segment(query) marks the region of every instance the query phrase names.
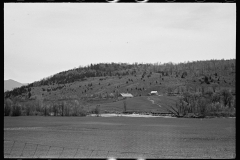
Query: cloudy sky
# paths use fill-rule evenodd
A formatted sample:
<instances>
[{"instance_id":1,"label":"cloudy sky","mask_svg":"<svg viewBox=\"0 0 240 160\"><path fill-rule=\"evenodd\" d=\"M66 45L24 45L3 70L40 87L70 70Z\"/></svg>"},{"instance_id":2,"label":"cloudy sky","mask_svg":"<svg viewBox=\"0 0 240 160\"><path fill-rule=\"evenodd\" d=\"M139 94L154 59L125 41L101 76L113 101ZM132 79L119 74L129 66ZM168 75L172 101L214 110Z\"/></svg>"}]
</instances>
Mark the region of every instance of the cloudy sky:
<instances>
[{"instance_id":1,"label":"cloudy sky","mask_svg":"<svg viewBox=\"0 0 240 160\"><path fill-rule=\"evenodd\" d=\"M60 72L76 67L103 62L150 63L162 62L160 63L174 62L174 63L200 60L221 59L229 59L236 58L235 47L236 49L236 3L174 3L170 4L164 3L147 3L143 4L131 3L116 3L114 4L102 3L6 3L4 5L4 80L13 79L22 83L30 83Z\"/></svg>"}]
</instances>

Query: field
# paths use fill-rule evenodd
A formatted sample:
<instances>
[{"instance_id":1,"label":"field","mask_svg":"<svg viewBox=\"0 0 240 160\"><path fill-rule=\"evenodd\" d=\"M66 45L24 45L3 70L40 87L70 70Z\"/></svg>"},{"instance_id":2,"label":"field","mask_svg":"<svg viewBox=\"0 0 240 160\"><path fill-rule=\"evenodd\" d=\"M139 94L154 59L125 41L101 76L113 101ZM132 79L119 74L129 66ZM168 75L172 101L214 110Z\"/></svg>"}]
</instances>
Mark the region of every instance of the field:
<instances>
[{"instance_id":1,"label":"field","mask_svg":"<svg viewBox=\"0 0 240 160\"><path fill-rule=\"evenodd\" d=\"M61 158L68 157L83 158L104 158L108 157L123 158L235 158L236 150L235 118L192 119L184 118L170 118L154 117L150 118L128 117L60 117L23 116L19 117L4 117L4 157L24 157Z\"/></svg>"},{"instance_id":2,"label":"field","mask_svg":"<svg viewBox=\"0 0 240 160\"><path fill-rule=\"evenodd\" d=\"M169 109L169 105L174 106L178 98L176 97L167 96L163 95L165 96L145 96L137 97L126 99L127 111L138 112L147 112L164 113L168 113L170 112L166 109ZM101 112L108 111L115 111L122 112L123 110L123 100L120 100L120 101L108 103L101 104L100 107Z\"/></svg>"}]
</instances>

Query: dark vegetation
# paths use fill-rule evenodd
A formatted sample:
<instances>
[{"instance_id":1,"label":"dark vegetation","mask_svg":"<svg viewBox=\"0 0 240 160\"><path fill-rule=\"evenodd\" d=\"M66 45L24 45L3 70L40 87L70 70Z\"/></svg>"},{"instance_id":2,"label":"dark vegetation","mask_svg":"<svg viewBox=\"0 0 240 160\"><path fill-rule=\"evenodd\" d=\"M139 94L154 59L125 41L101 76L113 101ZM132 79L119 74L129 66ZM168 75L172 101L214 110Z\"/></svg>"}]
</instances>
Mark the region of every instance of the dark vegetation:
<instances>
[{"instance_id":1,"label":"dark vegetation","mask_svg":"<svg viewBox=\"0 0 240 160\"><path fill-rule=\"evenodd\" d=\"M119 93L126 92L133 94L134 97L147 96L150 91L156 90L161 94L166 94L169 96L180 96L176 106L167 109L179 117L192 115L197 116L226 115L235 115L235 59L230 60L218 60L200 61L175 64L171 63L163 64L144 64L108 63L92 64L85 67L80 67L58 73L54 75L32 83L28 85L17 88L11 91L4 92L4 116L10 115L14 116L23 115L37 115L74 116L84 116L90 113L94 113L99 114L101 109L98 105L110 103L119 101ZM125 111L125 104L122 104L122 111Z\"/></svg>"},{"instance_id":2,"label":"dark vegetation","mask_svg":"<svg viewBox=\"0 0 240 160\"><path fill-rule=\"evenodd\" d=\"M217 117L235 117L235 110L236 106L234 97L233 96L229 90L225 89L224 89L219 92L215 93L211 91L201 92L192 93L188 92L183 93L183 96L177 101L175 106L174 107L170 107L168 110L176 116L179 117L191 117L195 118L200 117L212 117L210 116Z\"/></svg>"}]
</instances>

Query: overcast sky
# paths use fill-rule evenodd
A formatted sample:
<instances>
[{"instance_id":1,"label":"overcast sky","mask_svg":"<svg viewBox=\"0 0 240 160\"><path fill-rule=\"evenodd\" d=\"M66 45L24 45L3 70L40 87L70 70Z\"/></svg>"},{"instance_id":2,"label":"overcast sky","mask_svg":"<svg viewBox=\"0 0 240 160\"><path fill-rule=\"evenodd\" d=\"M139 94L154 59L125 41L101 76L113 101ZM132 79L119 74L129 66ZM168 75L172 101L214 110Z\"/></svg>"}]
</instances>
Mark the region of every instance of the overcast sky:
<instances>
[{"instance_id":1,"label":"overcast sky","mask_svg":"<svg viewBox=\"0 0 240 160\"><path fill-rule=\"evenodd\" d=\"M114 3L39 3L4 3L4 80L13 79L21 83L30 83L60 72L78 67L102 62L151 63L162 62L160 63L174 62L174 63L200 60L221 59L231 59L236 58L235 48L236 48L236 3L177 3L172 4L162 3L147 3L143 4L131 3Z\"/></svg>"}]
</instances>

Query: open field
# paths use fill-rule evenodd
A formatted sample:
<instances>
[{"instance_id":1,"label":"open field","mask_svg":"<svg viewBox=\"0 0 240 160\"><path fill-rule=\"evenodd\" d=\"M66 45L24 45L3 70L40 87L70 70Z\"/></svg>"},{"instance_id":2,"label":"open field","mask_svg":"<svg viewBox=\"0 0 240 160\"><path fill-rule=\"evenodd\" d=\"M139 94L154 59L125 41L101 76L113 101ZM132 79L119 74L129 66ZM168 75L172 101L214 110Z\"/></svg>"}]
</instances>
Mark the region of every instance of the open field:
<instances>
[{"instance_id":1,"label":"open field","mask_svg":"<svg viewBox=\"0 0 240 160\"><path fill-rule=\"evenodd\" d=\"M135 97L126 99L127 111L138 112L145 112L164 113L168 113L170 112L166 109L169 109L169 106L175 106L176 100L177 102L178 97L174 96L169 96L163 95L161 96L147 96ZM119 100L121 101L106 103L100 104L100 108L99 108L102 113L104 113L104 111L113 111L122 112L124 107L123 102L125 100ZM95 108L95 105L93 105L88 108L84 108L87 110Z\"/></svg>"},{"instance_id":2,"label":"open field","mask_svg":"<svg viewBox=\"0 0 240 160\"><path fill-rule=\"evenodd\" d=\"M180 118L166 118L156 117L152 118L134 117L49 117L33 116L23 117L4 117L4 156L7 157L68 157L75 157L84 158L93 157L97 158L102 157L113 157L122 158L127 157L138 158L142 157L145 158L234 158L236 154L235 149L236 138L235 131L235 118L192 119Z\"/></svg>"}]
</instances>

